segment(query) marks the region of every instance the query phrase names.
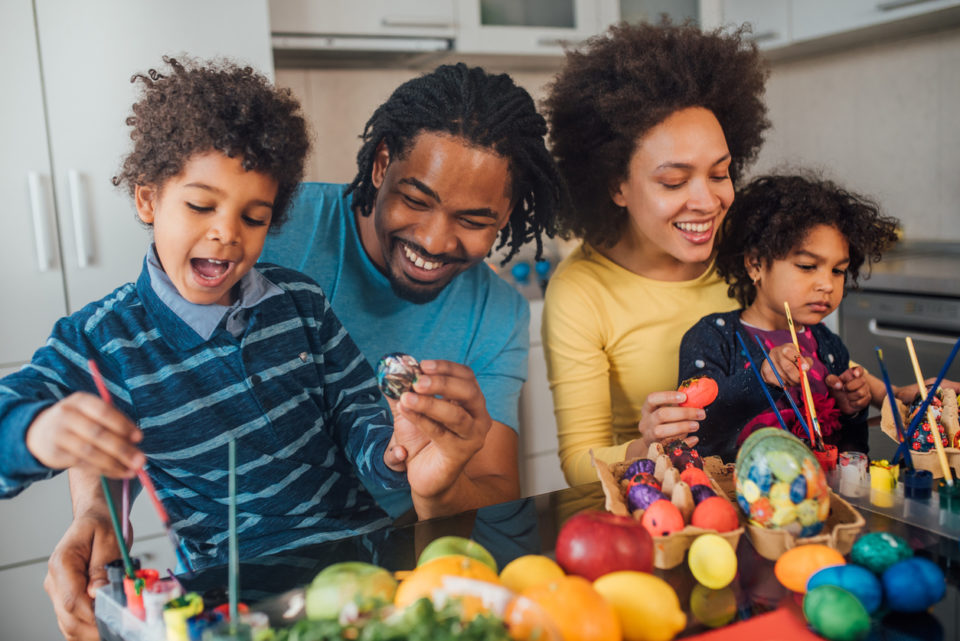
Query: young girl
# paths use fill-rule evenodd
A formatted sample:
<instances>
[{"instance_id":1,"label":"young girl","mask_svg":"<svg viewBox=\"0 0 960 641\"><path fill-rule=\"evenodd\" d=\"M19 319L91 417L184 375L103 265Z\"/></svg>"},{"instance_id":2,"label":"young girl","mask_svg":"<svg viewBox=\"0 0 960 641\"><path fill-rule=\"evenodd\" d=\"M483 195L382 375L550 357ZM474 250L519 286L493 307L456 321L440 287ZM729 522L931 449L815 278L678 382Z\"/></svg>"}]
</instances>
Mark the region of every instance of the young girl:
<instances>
[{"instance_id":1,"label":"young girl","mask_svg":"<svg viewBox=\"0 0 960 641\"><path fill-rule=\"evenodd\" d=\"M877 205L826 180L804 175L758 177L739 193L722 230L717 259L717 270L729 285L729 293L743 309L705 316L685 334L680 347L679 380L706 375L716 380L720 391L716 400L706 408L706 418L701 421L698 449L702 455L718 455L731 462L741 441L756 428L779 424L744 356L735 332L740 332L787 425L798 437L808 437L783 394L790 393L799 409L804 410L798 362L806 369L823 438L843 450L867 451L866 407L872 398L863 370L849 367L849 353L841 341L821 321L838 307L849 284L855 286L864 263L873 264L896 239L897 219L881 215ZM782 390L754 337L759 337L788 389ZM797 353L788 326L784 303L789 302L800 348Z\"/></svg>"}]
</instances>

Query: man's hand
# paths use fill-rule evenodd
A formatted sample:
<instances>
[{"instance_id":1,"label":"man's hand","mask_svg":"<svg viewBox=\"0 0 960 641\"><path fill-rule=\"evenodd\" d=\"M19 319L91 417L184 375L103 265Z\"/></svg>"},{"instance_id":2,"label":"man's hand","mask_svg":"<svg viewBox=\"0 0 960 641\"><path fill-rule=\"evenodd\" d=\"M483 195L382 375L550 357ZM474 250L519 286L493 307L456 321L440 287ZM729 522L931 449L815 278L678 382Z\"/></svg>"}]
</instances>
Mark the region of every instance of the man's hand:
<instances>
[{"instance_id":1,"label":"man's hand","mask_svg":"<svg viewBox=\"0 0 960 641\"><path fill-rule=\"evenodd\" d=\"M107 583L105 564L121 556L108 514L104 504L102 512L90 511L76 517L49 558L47 574L44 581L44 588L52 601L60 630L68 641L95 641L99 640L93 608L93 598L97 588Z\"/></svg>"},{"instance_id":2,"label":"man's hand","mask_svg":"<svg viewBox=\"0 0 960 641\"><path fill-rule=\"evenodd\" d=\"M824 382L842 414L847 415L856 414L869 405L872 400L872 394L870 384L861 367L855 366L846 370L838 376L831 374L826 377Z\"/></svg>"},{"instance_id":3,"label":"man's hand","mask_svg":"<svg viewBox=\"0 0 960 641\"><path fill-rule=\"evenodd\" d=\"M784 384L790 387L800 385L801 379L800 366L807 370L812 366L812 360L801 356L795 346L791 342L772 348L768 351L769 358L764 360L761 369L761 375L768 384L781 387L771 366L771 361L782 379ZM798 367L798 358L800 363Z\"/></svg>"},{"instance_id":4,"label":"man's hand","mask_svg":"<svg viewBox=\"0 0 960 641\"><path fill-rule=\"evenodd\" d=\"M142 440L142 433L124 414L94 395L78 392L61 400L37 415L26 432L26 446L39 462L52 469L63 469L78 465L88 467L97 473L113 478L132 478L145 462L145 456L133 445Z\"/></svg>"},{"instance_id":5,"label":"man's hand","mask_svg":"<svg viewBox=\"0 0 960 641\"><path fill-rule=\"evenodd\" d=\"M464 365L447 361L427 360L420 363L423 374L414 385L412 392L405 392L395 407L395 437L390 449L396 452L396 445L402 446L406 453L405 462L408 480L414 493L428 499L441 496L455 485L468 462L483 446L492 422L478 383L471 369Z\"/></svg>"}]
</instances>

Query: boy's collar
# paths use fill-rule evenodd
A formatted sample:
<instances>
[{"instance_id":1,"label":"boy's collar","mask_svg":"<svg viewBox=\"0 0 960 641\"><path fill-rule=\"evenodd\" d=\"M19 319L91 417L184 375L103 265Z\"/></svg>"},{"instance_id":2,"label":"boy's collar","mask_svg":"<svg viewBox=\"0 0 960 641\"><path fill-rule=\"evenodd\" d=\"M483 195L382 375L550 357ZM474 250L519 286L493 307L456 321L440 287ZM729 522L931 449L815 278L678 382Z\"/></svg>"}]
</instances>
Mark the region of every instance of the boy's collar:
<instances>
[{"instance_id":1,"label":"boy's collar","mask_svg":"<svg viewBox=\"0 0 960 641\"><path fill-rule=\"evenodd\" d=\"M282 294L283 290L265 277L255 268L244 275L238 283L239 296L236 302L229 307L217 304L204 305L192 303L181 296L161 266L156 254L155 245L151 243L146 256L146 264L151 286L158 298L205 341L209 339L228 313L241 309L248 309L275 295Z\"/></svg>"}]
</instances>

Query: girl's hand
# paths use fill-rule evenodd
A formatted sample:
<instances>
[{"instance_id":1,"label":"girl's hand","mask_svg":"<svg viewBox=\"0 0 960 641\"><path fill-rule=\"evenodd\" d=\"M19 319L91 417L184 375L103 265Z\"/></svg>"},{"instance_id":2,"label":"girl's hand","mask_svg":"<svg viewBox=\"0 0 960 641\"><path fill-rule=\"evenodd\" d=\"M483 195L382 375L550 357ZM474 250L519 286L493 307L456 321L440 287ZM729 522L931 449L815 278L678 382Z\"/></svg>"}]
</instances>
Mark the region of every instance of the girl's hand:
<instances>
[{"instance_id":1,"label":"girl's hand","mask_svg":"<svg viewBox=\"0 0 960 641\"><path fill-rule=\"evenodd\" d=\"M805 370L809 370L812 364L812 359L801 357L795 346L791 342L772 348L768 351L769 360L764 360L761 370L761 375L766 383L779 387L780 385L770 365L771 360L783 380L783 383L789 387L798 386L801 382L801 375L797 363L798 357Z\"/></svg>"},{"instance_id":2,"label":"girl's hand","mask_svg":"<svg viewBox=\"0 0 960 641\"><path fill-rule=\"evenodd\" d=\"M652 392L646 399L642 409L643 416L638 425L639 438L631 442L627 449L626 458L633 458L646 456L650 445L655 442L667 442L678 439L684 439L689 446L694 447L699 439L689 434L699 429L699 421L705 418L704 409L680 407L676 406L687 398L683 393L675 391Z\"/></svg>"},{"instance_id":3,"label":"girl's hand","mask_svg":"<svg viewBox=\"0 0 960 641\"><path fill-rule=\"evenodd\" d=\"M859 412L871 403L872 395L869 383L861 367L857 366L848 369L838 376L831 374L825 378L825 383L828 387L829 393L834 399L840 412L845 415L852 415Z\"/></svg>"},{"instance_id":4,"label":"girl's hand","mask_svg":"<svg viewBox=\"0 0 960 641\"><path fill-rule=\"evenodd\" d=\"M78 392L65 398L38 414L27 430L25 441L28 449L40 463L52 469L62 469L76 465L85 466L111 478L132 478L145 462L145 457L134 444L142 440L142 433L123 413L94 395Z\"/></svg>"}]
</instances>

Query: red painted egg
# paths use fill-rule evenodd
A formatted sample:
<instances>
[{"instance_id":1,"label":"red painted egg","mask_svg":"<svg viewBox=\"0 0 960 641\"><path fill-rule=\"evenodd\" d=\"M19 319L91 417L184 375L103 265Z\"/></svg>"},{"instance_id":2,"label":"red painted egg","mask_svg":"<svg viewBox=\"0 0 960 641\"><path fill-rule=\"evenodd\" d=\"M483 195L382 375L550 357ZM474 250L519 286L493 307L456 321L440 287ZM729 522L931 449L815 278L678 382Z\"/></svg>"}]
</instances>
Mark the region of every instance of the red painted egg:
<instances>
[{"instance_id":1,"label":"red painted egg","mask_svg":"<svg viewBox=\"0 0 960 641\"><path fill-rule=\"evenodd\" d=\"M695 467L688 467L681 472L680 479L688 485L692 487L695 485L701 485L710 486L710 480L706 473L702 469Z\"/></svg>"},{"instance_id":2,"label":"red painted egg","mask_svg":"<svg viewBox=\"0 0 960 641\"><path fill-rule=\"evenodd\" d=\"M715 530L719 532L726 532L736 529L739 525L736 509L730 502L718 496L714 496L702 500L695 508L691 518L691 524L697 527Z\"/></svg>"},{"instance_id":3,"label":"red painted egg","mask_svg":"<svg viewBox=\"0 0 960 641\"><path fill-rule=\"evenodd\" d=\"M660 537L684 529L684 522L680 510L670 500L662 499L651 504L644 512L641 521L643 525L653 537Z\"/></svg>"}]
</instances>

